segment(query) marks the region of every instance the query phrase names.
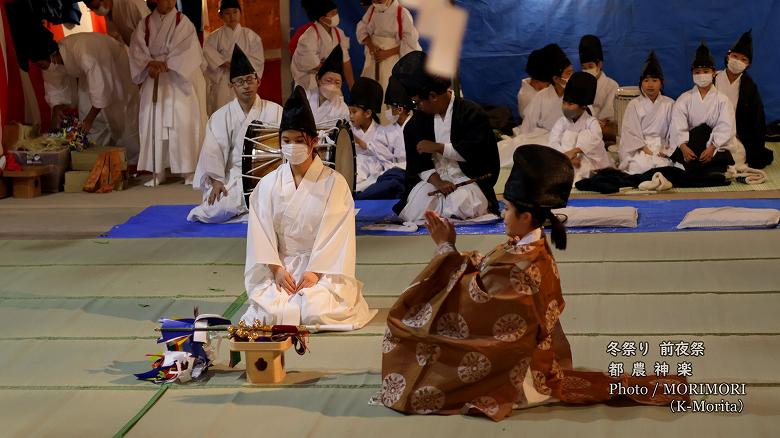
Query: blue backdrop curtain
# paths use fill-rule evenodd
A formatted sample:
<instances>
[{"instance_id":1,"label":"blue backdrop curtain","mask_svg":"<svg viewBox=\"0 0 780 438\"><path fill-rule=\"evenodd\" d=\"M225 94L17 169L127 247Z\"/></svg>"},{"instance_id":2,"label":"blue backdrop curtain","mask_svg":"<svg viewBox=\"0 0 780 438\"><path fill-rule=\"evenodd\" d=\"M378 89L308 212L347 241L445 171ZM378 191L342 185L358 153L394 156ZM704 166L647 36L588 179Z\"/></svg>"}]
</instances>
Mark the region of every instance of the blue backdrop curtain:
<instances>
[{"instance_id":1,"label":"blue backdrop curtain","mask_svg":"<svg viewBox=\"0 0 780 438\"><path fill-rule=\"evenodd\" d=\"M463 90L467 98L478 102L509 106L516 115L516 99L528 55L532 50L553 42L560 44L578 70L578 41L583 34L595 34L602 40L605 56L605 72L622 85L637 85L642 64L650 49L654 49L663 67L666 79L664 93L673 98L692 87L690 67L696 47L704 40L712 52L719 69L723 67L725 53L744 31L753 28L754 58L749 73L757 83L764 102L768 121L780 119L780 34L776 30L780 20L780 1L766 0L735 1L727 0L458 0L457 4L468 10L469 19L461 57L460 72ZM355 27L364 12L357 0L342 0L338 2L342 30L351 38L350 54L355 75L359 76L364 61L363 48L355 39ZM308 21L298 0L291 0L291 32Z\"/></svg>"}]
</instances>

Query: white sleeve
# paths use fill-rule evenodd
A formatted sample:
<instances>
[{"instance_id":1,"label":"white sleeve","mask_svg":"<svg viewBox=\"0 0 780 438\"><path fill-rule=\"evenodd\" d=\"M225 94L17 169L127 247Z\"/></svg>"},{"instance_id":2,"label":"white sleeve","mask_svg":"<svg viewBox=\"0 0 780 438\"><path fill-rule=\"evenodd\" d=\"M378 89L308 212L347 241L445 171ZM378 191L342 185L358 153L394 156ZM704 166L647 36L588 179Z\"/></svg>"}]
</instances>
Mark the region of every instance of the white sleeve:
<instances>
[{"instance_id":1,"label":"white sleeve","mask_svg":"<svg viewBox=\"0 0 780 438\"><path fill-rule=\"evenodd\" d=\"M731 139L733 137L735 121L735 114L732 106L727 99L724 99L719 102L719 116L711 135L711 140L715 145L719 153L723 148Z\"/></svg>"},{"instance_id":2,"label":"white sleeve","mask_svg":"<svg viewBox=\"0 0 780 438\"><path fill-rule=\"evenodd\" d=\"M602 131L598 120L595 118L589 121L587 128L578 134L576 147L582 150L583 154L595 161L599 161L604 156L605 150Z\"/></svg>"},{"instance_id":3,"label":"white sleeve","mask_svg":"<svg viewBox=\"0 0 780 438\"><path fill-rule=\"evenodd\" d=\"M561 147L562 136L565 129L565 119L561 117L555 124L549 134L548 146L560 151L562 146Z\"/></svg>"},{"instance_id":4,"label":"white sleeve","mask_svg":"<svg viewBox=\"0 0 780 438\"><path fill-rule=\"evenodd\" d=\"M443 156L451 160L462 162L466 161L455 149L451 143L445 143L444 146Z\"/></svg>"},{"instance_id":5,"label":"white sleeve","mask_svg":"<svg viewBox=\"0 0 780 438\"><path fill-rule=\"evenodd\" d=\"M614 101L616 96L618 85L613 81L609 81L606 95L606 99L602 107L598 118L604 120L614 120L615 116L614 111Z\"/></svg>"},{"instance_id":6,"label":"white sleeve","mask_svg":"<svg viewBox=\"0 0 780 438\"><path fill-rule=\"evenodd\" d=\"M403 32L400 44L400 56L402 57L410 52L422 50L419 41L419 35L412 18L411 14L408 9L403 8L402 15L402 20Z\"/></svg>"},{"instance_id":7,"label":"white sleeve","mask_svg":"<svg viewBox=\"0 0 780 438\"><path fill-rule=\"evenodd\" d=\"M540 93L537 93L531 100L524 113L524 118L519 130L521 134L532 134L538 128L537 124L541 118L541 100Z\"/></svg>"},{"instance_id":8,"label":"white sleeve","mask_svg":"<svg viewBox=\"0 0 780 438\"><path fill-rule=\"evenodd\" d=\"M356 34L357 42L362 45L364 44L363 41L369 36L370 30L368 29L369 23L367 22L370 11L367 11L362 18L358 23L356 29Z\"/></svg>"},{"instance_id":9,"label":"white sleeve","mask_svg":"<svg viewBox=\"0 0 780 438\"><path fill-rule=\"evenodd\" d=\"M300 38L296 49L292 57L292 63L299 72L312 72L320 64L321 60L318 53L319 47L319 43L318 38L313 26L312 26L303 33Z\"/></svg>"},{"instance_id":10,"label":"white sleeve","mask_svg":"<svg viewBox=\"0 0 780 438\"><path fill-rule=\"evenodd\" d=\"M247 39L250 45L247 55L256 71L258 78L262 79L264 71L264 49L261 37L251 30L247 29L248 34Z\"/></svg>"},{"instance_id":11,"label":"white sleeve","mask_svg":"<svg viewBox=\"0 0 780 438\"><path fill-rule=\"evenodd\" d=\"M641 122L638 115L636 100L634 100L629 103L623 115L619 148L619 156L621 162L626 160L636 152L642 149L645 145L644 138L641 127Z\"/></svg>"},{"instance_id":12,"label":"white sleeve","mask_svg":"<svg viewBox=\"0 0 780 438\"><path fill-rule=\"evenodd\" d=\"M350 39L342 30L337 27L336 30L341 36L341 44L343 52L344 62L345 64L351 60L349 55L350 43Z\"/></svg>"},{"instance_id":13,"label":"white sleeve","mask_svg":"<svg viewBox=\"0 0 780 438\"><path fill-rule=\"evenodd\" d=\"M672 112L672 116L670 130L670 146L673 153L681 145L689 141L689 132L686 95L684 93L675 103Z\"/></svg>"}]
</instances>

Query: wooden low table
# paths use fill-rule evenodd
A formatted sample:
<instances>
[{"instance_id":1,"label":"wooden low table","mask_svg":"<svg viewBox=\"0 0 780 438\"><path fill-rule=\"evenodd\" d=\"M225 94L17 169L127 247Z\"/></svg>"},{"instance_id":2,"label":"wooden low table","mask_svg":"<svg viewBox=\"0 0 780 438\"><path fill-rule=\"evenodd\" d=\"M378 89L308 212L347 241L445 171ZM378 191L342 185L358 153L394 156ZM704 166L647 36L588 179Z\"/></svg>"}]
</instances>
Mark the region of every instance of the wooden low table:
<instances>
[{"instance_id":1,"label":"wooden low table","mask_svg":"<svg viewBox=\"0 0 780 438\"><path fill-rule=\"evenodd\" d=\"M28 166L19 171L7 171L2 174L7 178L13 179L13 198L32 198L41 196L41 176L52 172L51 166L47 165L39 166Z\"/></svg>"},{"instance_id":2,"label":"wooden low table","mask_svg":"<svg viewBox=\"0 0 780 438\"><path fill-rule=\"evenodd\" d=\"M246 373L247 379L250 383L257 384L268 384L279 383L283 381L286 375L284 359L284 351L288 349L292 346L292 340L288 339L282 342L237 342L230 339L230 349L233 351L241 351L245 352Z\"/></svg>"}]
</instances>

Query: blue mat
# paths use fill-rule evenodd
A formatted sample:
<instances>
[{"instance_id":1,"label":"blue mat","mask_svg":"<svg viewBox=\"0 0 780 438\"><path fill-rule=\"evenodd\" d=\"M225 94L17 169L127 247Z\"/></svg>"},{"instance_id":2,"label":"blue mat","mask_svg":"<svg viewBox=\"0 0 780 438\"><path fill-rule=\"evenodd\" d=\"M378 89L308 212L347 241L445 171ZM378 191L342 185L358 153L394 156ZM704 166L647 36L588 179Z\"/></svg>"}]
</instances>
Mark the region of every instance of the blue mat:
<instances>
[{"instance_id":1,"label":"blue mat","mask_svg":"<svg viewBox=\"0 0 780 438\"><path fill-rule=\"evenodd\" d=\"M592 206L613 207L632 206L637 208L639 212L638 228L567 228L570 233L660 232L677 231L676 227L688 212L697 208L720 207L771 208L780 209L780 199L712 199L690 200L650 200L640 201L609 199L575 199L570 201L569 207L587 207ZM193 205L162 205L149 207L123 224L114 227L103 237L112 238L166 238L173 237L230 238L242 238L246 236L246 224L207 224L187 222L186 217ZM390 207L397 201L356 201L356 208L360 209L357 218L357 235L416 235L427 234L423 227L414 233L403 233L383 231L369 231L361 230L361 226L397 219ZM504 226L502 222L490 224L460 226L456 227L458 234L504 234Z\"/></svg>"}]
</instances>

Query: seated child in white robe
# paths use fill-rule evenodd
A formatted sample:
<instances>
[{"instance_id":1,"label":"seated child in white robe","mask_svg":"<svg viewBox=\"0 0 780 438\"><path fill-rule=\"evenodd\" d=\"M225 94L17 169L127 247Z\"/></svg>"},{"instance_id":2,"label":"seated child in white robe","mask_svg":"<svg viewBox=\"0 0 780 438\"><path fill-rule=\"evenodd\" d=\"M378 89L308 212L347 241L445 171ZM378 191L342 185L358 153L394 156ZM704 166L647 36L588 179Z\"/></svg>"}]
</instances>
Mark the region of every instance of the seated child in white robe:
<instances>
[{"instance_id":1,"label":"seated child in white robe","mask_svg":"<svg viewBox=\"0 0 780 438\"><path fill-rule=\"evenodd\" d=\"M588 73L576 72L571 77L566 86L563 97L562 110L564 114L555 125L550 134L549 146L563 153L571 160L575 170L575 182L581 179L590 177L594 171L615 166L606 150L599 121L591 115L588 106L592 104L596 89L596 78Z\"/></svg>"},{"instance_id":2,"label":"seated child in white robe","mask_svg":"<svg viewBox=\"0 0 780 438\"><path fill-rule=\"evenodd\" d=\"M623 116L619 148L620 169L630 174L641 174L655 168L672 166L673 164L669 157L674 150L669 143L669 131L674 100L662 94L662 90L664 81L662 69L652 50L646 61L640 77L640 87L641 95L629 102Z\"/></svg>"},{"instance_id":3,"label":"seated child in white robe","mask_svg":"<svg viewBox=\"0 0 780 438\"><path fill-rule=\"evenodd\" d=\"M272 127L278 127L281 121L282 108L274 102L263 100L257 94L259 79L253 66L237 44L231 57L230 72L230 85L234 93L234 99L213 113L207 125L206 134L194 178L193 187L203 192L203 202L191 210L187 220L208 223L219 223L239 221L245 222L248 209L247 200L250 189L254 186L253 181L242 177L249 169L243 169L244 140L250 124L260 122Z\"/></svg>"},{"instance_id":4,"label":"seated child in white robe","mask_svg":"<svg viewBox=\"0 0 780 438\"><path fill-rule=\"evenodd\" d=\"M550 44L542 49L543 57L552 87L544 88L535 95L524 112L524 118L519 130L519 134L533 136L549 132L557 121L562 117L561 102L566 84L573 72L573 66L561 48L556 44ZM511 166L511 152L508 162Z\"/></svg>"},{"instance_id":5,"label":"seated child in white robe","mask_svg":"<svg viewBox=\"0 0 780 438\"><path fill-rule=\"evenodd\" d=\"M285 104L280 130L283 155L287 162L263 178L250 197L250 204L245 275L245 283L250 305L242 320L250 324L256 320L268 324L347 324L356 329L367 324L377 311L371 311L362 295L362 283L355 278L355 219L354 204L345 178L324 165L313 150L318 141L316 126L303 89L299 86Z\"/></svg>"},{"instance_id":6,"label":"seated child in white robe","mask_svg":"<svg viewBox=\"0 0 780 438\"><path fill-rule=\"evenodd\" d=\"M316 75L317 87L307 90L308 101L314 116L316 125L322 129L326 127L334 127L338 121L349 119L349 110L344 100L341 89L343 82L343 54L340 46L336 46L324 62Z\"/></svg>"},{"instance_id":7,"label":"seated child in white robe","mask_svg":"<svg viewBox=\"0 0 780 438\"><path fill-rule=\"evenodd\" d=\"M524 118L525 109L527 108L534 96L551 85L550 69L549 64L545 62L543 49L538 49L531 52L527 61L525 71L529 76L523 79L517 95L518 107L518 113L521 120Z\"/></svg>"},{"instance_id":8,"label":"seated child in white robe","mask_svg":"<svg viewBox=\"0 0 780 438\"><path fill-rule=\"evenodd\" d=\"M594 35L585 35L580 39L579 50L580 62L582 71L592 74L597 80L597 88L596 95L594 99L592 115L599 120L605 140L614 142L616 136L617 128L615 121L614 106L615 97L619 86L617 82L606 75L603 70L604 66L604 56L601 41Z\"/></svg>"},{"instance_id":9,"label":"seated child in white robe","mask_svg":"<svg viewBox=\"0 0 780 438\"><path fill-rule=\"evenodd\" d=\"M379 114L381 110L383 93L381 85L373 79L362 77L355 82L350 93L350 121L355 142L357 174L356 179L356 192L362 192L376 183L378 178L388 169L392 168L393 158L389 148L386 130L379 122Z\"/></svg>"}]
</instances>

